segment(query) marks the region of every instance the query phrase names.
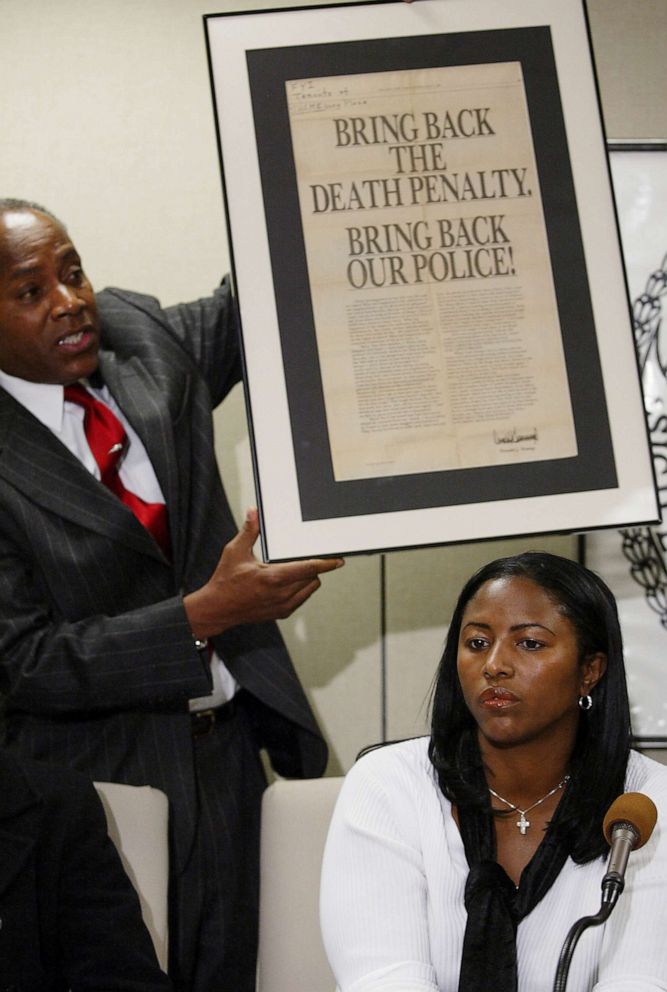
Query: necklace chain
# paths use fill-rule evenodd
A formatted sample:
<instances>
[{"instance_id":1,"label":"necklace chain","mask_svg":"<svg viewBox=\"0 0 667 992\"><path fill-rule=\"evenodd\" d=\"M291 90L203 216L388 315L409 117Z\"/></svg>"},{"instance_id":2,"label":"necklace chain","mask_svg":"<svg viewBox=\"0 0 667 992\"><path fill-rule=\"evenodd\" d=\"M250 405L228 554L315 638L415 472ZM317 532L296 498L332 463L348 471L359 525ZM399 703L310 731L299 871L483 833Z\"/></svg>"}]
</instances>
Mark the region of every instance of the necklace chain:
<instances>
[{"instance_id":1,"label":"necklace chain","mask_svg":"<svg viewBox=\"0 0 667 992\"><path fill-rule=\"evenodd\" d=\"M508 806L510 812L518 811L520 815L520 819L515 823L522 835L525 835L530 826L530 821L526 819L526 814L542 804L553 795L564 787L570 779L569 773L554 787L541 798L524 810L520 809L517 805L510 802L501 796L489 786L488 788L489 793L501 802Z\"/></svg>"}]
</instances>

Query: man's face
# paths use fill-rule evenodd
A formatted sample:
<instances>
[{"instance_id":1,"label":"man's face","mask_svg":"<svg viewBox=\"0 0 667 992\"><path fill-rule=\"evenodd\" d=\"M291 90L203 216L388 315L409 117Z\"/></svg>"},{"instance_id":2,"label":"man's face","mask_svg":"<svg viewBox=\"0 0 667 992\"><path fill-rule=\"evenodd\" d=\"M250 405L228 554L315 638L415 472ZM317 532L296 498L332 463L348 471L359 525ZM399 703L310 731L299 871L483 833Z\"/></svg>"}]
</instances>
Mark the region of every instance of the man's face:
<instances>
[{"instance_id":1,"label":"man's face","mask_svg":"<svg viewBox=\"0 0 667 992\"><path fill-rule=\"evenodd\" d=\"M41 212L30 210L18 210L0 216L0 368L11 375L35 382L65 385L90 375L97 367L100 334L94 292L82 269L78 253L59 224Z\"/></svg>"}]
</instances>

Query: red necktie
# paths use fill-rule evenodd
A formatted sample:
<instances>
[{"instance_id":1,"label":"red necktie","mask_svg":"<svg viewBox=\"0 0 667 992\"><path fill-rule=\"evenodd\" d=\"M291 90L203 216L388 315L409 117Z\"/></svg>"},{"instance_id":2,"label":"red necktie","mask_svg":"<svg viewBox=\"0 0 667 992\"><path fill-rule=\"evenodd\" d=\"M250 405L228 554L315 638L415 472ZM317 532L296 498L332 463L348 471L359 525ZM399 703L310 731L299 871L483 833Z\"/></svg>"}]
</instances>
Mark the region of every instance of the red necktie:
<instances>
[{"instance_id":1,"label":"red necktie","mask_svg":"<svg viewBox=\"0 0 667 992\"><path fill-rule=\"evenodd\" d=\"M164 503L149 503L125 489L118 473L119 463L127 443L127 435L121 423L109 407L89 393L83 386L77 383L64 388L65 400L81 405L84 410L84 429L89 446L100 470L101 480L134 514L140 522L152 535L167 557L171 554L166 507Z\"/></svg>"}]
</instances>

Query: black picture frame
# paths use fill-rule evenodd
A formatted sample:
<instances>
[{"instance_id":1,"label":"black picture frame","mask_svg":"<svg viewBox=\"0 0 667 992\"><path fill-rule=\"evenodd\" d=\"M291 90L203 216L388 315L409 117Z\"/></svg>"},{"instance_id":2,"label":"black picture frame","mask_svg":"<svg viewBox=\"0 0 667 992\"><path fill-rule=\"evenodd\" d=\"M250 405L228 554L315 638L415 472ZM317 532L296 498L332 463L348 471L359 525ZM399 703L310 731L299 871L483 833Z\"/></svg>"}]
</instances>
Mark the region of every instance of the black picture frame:
<instances>
[{"instance_id":1,"label":"black picture frame","mask_svg":"<svg viewBox=\"0 0 667 992\"><path fill-rule=\"evenodd\" d=\"M667 202L667 140L655 139L631 140L614 139L608 145L632 309L634 334L643 382L649 432L663 523L599 531L581 537L582 560L606 580L617 600L622 625L635 744L642 749L667 749L667 693L665 689L665 661L667 657L667 456L663 413L667 405L667 343L664 330L667 299L667 241L663 220Z\"/></svg>"},{"instance_id":2,"label":"black picture frame","mask_svg":"<svg viewBox=\"0 0 667 992\"><path fill-rule=\"evenodd\" d=\"M217 130L243 344L248 410L265 560L359 553L542 532L567 532L655 519L657 510L603 131L584 3L567 0L556 10L545 0L528 0L510 15L490 0L440 0L410 5L372 0L368 3L206 16L205 21ZM569 457L340 479L335 477L304 231L286 93L290 80L314 82L363 74L519 62L523 75L576 437L576 451ZM567 63L566 77L557 69Z\"/></svg>"}]
</instances>

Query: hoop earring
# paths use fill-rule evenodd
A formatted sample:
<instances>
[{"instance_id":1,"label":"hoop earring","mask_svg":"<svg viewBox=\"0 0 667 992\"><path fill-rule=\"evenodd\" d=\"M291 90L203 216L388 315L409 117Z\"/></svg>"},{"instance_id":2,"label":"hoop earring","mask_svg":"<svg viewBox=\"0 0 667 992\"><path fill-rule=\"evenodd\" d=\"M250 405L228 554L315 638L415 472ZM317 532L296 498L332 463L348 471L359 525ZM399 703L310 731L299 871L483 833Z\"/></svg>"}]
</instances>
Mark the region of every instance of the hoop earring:
<instances>
[{"instance_id":1,"label":"hoop earring","mask_svg":"<svg viewBox=\"0 0 667 992\"><path fill-rule=\"evenodd\" d=\"M584 711L589 711L593 705L593 701L591 695L587 694L579 697L578 704L580 709Z\"/></svg>"}]
</instances>

